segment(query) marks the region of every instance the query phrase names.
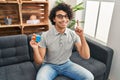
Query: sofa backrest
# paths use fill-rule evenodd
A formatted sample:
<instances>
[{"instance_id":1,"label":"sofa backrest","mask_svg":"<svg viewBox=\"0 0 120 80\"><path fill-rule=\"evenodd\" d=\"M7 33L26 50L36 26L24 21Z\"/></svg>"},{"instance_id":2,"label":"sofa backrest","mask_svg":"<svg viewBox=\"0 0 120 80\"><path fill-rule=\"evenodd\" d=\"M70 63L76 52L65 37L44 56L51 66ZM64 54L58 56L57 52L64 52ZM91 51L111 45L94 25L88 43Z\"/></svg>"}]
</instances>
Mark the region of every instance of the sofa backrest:
<instances>
[{"instance_id":1,"label":"sofa backrest","mask_svg":"<svg viewBox=\"0 0 120 80\"><path fill-rule=\"evenodd\" d=\"M114 53L112 48L109 47L101 44L89 38L86 38L89 46L90 48L91 56L96 59L97 59L105 64L109 63L107 62L110 61L111 62L112 61L113 53ZM108 59L109 59L109 60L108 61Z\"/></svg>"},{"instance_id":2,"label":"sofa backrest","mask_svg":"<svg viewBox=\"0 0 120 80\"><path fill-rule=\"evenodd\" d=\"M14 35L12 36L6 36L0 37L0 66L11 65L12 64L21 63L21 62L30 60L29 52L28 47L28 41L26 40L28 40L26 35Z\"/></svg>"}]
</instances>

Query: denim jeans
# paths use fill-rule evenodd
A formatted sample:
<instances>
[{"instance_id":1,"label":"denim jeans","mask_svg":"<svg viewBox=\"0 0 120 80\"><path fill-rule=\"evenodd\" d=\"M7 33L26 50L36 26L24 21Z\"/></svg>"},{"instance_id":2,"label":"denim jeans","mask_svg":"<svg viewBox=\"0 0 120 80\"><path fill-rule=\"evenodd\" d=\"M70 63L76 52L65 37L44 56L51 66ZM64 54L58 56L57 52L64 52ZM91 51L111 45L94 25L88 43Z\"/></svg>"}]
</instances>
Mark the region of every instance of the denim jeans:
<instances>
[{"instance_id":1,"label":"denim jeans","mask_svg":"<svg viewBox=\"0 0 120 80\"><path fill-rule=\"evenodd\" d=\"M72 62L73 61L67 61L66 63L59 65L52 64L48 64L44 63L39 70L37 74L36 80L54 80L54 78L58 75L63 75L69 77L74 80L94 80L94 77L92 73L86 69L77 64Z\"/></svg>"}]
</instances>

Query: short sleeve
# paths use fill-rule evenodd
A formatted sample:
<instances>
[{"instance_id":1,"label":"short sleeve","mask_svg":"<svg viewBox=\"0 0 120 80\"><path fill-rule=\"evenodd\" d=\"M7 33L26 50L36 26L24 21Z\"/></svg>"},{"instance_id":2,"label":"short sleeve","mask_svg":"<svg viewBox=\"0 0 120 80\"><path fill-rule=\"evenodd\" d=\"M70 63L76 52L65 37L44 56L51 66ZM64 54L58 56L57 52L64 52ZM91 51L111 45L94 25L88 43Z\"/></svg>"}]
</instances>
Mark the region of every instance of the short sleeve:
<instances>
[{"instance_id":1,"label":"short sleeve","mask_svg":"<svg viewBox=\"0 0 120 80\"><path fill-rule=\"evenodd\" d=\"M40 46L39 44L39 46L43 48L46 48L46 38L44 32L41 36Z\"/></svg>"},{"instance_id":2,"label":"short sleeve","mask_svg":"<svg viewBox=\"0 0 120 80\"><path fill-rule=\"evenodd\" d=\"M74 39L75 43L77 42L80 42L80 38L75 32L75 41Z\"/></svg>"},{"instance_id":3,"label":"short sleeve","mask_svg":"<svg viewBox=\"0 0 120 80\"><path fill-rule=\"evenodd\" d=\"M76 31L71 31L71 35L73 39L73 41L74 43L79 42L80 42L80 37L74 32Z\"/></svg>"}]
</instances>

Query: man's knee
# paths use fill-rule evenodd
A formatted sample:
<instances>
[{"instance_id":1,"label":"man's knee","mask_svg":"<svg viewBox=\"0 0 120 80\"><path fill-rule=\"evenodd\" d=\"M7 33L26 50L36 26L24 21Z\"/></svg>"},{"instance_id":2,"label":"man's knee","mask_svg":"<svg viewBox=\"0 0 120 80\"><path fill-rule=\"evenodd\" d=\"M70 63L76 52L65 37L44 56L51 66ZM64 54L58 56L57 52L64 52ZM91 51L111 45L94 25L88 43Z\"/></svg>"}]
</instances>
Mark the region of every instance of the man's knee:
<instances>
[{"instance_id":1,"label":"man's knee","mask_svg":"<svg viewBox=\"0 0 120 80\"><path fill-rule=\"evenodd\" d=\"M46 76L42 75L37 75L36 80L52 80Z\"/></svg>"},{"instance_id":2,"label":"man's knee","mask_svg":"<svg viewBox=\"0 0 120 80\"><path fill-rule=\"evenodd\" d=\"M91 74L87 75L85 79L83 80L94 80L94 76L91 72Z\"/></svg>"}]
</instances>

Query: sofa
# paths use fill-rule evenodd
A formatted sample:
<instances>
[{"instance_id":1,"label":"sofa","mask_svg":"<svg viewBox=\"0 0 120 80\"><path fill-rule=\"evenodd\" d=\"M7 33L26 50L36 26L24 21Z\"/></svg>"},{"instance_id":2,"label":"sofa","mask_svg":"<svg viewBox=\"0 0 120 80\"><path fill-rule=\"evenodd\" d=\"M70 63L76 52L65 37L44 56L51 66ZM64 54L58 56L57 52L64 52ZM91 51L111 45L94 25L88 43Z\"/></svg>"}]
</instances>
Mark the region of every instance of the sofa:
<instances>
[{"instance_id":1,"label":"sofa","mask_svg":"<svg viewBox=\"0 0 120 80\"><path fill-rule=\"evenodd\" d=\"M31 40L31 35L14 35L10 36L1 36L0 39L0 80L35 80L37 72L40 67L40 65L35 64L33 57L33 53L32 49L29 44L30 38ZM87 60L81 58L78 54L75 47L73 49L73 53L71 57L70 58L72 61L84 67L93 73L95 80L107 80L109 75L111 65L113 54L113 50L110 48L92 40L88 38L86 38L87 41L89 45L91 54L91 58ZM68 77L60 75L59 75L54 79L57 80L73 80Z\"/></svg>"}]
</instances>

